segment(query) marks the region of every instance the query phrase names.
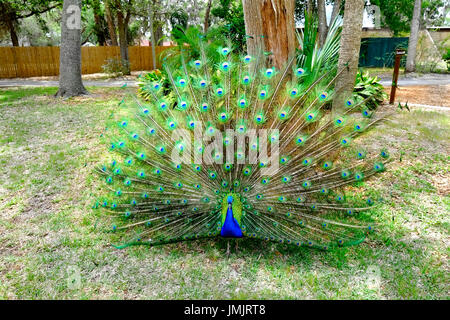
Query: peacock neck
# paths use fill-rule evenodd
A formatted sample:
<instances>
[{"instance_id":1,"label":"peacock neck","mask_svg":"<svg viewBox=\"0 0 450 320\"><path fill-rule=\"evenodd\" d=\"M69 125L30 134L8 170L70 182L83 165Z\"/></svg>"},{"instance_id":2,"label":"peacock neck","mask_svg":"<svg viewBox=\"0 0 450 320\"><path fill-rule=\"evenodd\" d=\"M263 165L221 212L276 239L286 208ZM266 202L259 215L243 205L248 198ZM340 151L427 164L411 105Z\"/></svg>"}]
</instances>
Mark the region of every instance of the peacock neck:
<instances>
[{"instance_id":1,"label":"peacock neck","mask_svg":"<svg viewBox=\"0 0 450 320\"><path fill-rule=\"evenodd\" d=\"M226 215L221 231L221 236L224 237L230 237L239 238L243 236L240 226L233 214L233 199L232 197L228 197L227 201L228 203Z\"/></svg>"}]
</instances>

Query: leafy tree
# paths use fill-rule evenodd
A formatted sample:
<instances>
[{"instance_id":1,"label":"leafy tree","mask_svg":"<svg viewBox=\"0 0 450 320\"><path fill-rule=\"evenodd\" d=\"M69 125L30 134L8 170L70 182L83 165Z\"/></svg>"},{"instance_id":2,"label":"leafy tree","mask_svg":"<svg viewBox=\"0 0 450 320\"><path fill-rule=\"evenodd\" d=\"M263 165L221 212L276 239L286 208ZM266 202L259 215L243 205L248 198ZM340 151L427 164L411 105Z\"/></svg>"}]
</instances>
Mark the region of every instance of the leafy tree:
<instances>
[{"instance_id":1,"label":"leafy tree","mask_svg":"<svg viewBox=\"0 0 450 320\"><path fill-rule=\"evenodd\" d=\"M396 37L399 33L409 31L410 23L412 16L414 4L414 0L372 0L371 3L380 7L380 9L382 16L381 20L383 25L388 27L394 34Z\"/></svg>"},{"instance_id":2,"label":"leafy tree","mask_svg":"<svg viewBox=\"0 0 450 320\"><path fill-rule=\"evenodd\" d=\"M246 38L244 16L243 8L241 0L219 0L218 6L214 7L211 11L211 15L220 19L225 23L214 27L216 33L225 35L230 38L234 45L242 51L245 46L246 42Z\"/></svg>"},{"instance_id":3,"label":"leafy tree","mask_svg":"<svg viewBox=\"0 0 450 320\"><path fill-rule=\"evenodd\" d=\"M442 0L422 0L422 7L423 13L422 22L427 26L440 26L445 24L446 13L448 17L448 9L450 6L450 2ZM443 10L441 11L441 7ZM447 9L447 14L446 12Z\"/></svg>"},{"instance_id":4,"label":"leafy tree","mask_svg":"<svg viewBox=\"0 0 450 320\"><path fill-rule=\"evenodd\" d=\"M408 32L410 29L412 19L415 0L371 0L372 4L379 6L382 16L382 24L388 27L394 34L396 36L403 32ZM443 0L428 0L422 2L422 8L424 15L422 18L421 24L436 24L438 25L442 23L443 19L443 14L438 10L445 5Z\"/></svg>"},{"instance_id":5,"label":"leafy tree","mask_svg":"<svg viewBox=\"0 0 450 320\"><path fill-rule=\"evenodd\" d=\"M175 39L179 39L182 37L181 35L188 26L188 21L189 17L187 13L183 10L179 10L174 12L173 11L171 15L170 16L169 20L172 26L172 35Z\"/></svg>"},{"instance_id":6,"label":"leafy tree","mask_svg":"<svg viewBox=\"0 0 450 320\"><path fill-rule=\"evenodd\" d=\"M33 16L38 16L53 9L62 5L62 0L26 0L28 1L20 0L0 0L0 29L9 33L13 46L18 46L19 44L17 30L22 19Z\"/></svg>"},{"instance_id":7,"label":"leafy tree","mask_svg":"<svg viewBox=\"0 0 450 320\"><path fill-rule=\"evenodd\" d=\"M88 20L87 26L85 32L88 32L88 36L86 37L86 41L90 41L98 44L104 46L110 38L108 30L108 26L105 17L105 9L102 1L98 0L88 0L84 1L84 5L82 10L82 16L92 15L92 19ZM94 35L92 41L90 35Z\"/></svg>"},{"instance_id":8,"label":"leafy tree","mask_svg":"<svg viewBox=\"0 0 450 320\"><path fill-rule=\"evenodd\" d=\"M60 42L60 22L61 14L60 10L55 9L44 14L30 17L21 20L17 30L17 34L21 45L40 46L59 46ZM12 42L8 32L5 40L8 45Z\"/></svg>"}]
</instances>

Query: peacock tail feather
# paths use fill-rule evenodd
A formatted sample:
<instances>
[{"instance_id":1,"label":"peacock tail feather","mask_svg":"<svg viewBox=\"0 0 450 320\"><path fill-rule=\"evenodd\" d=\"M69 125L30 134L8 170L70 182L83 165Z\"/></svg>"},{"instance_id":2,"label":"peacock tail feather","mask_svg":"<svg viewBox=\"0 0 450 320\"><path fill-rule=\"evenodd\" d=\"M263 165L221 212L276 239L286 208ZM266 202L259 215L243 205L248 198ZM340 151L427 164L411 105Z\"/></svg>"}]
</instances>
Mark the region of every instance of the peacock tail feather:
<instances>
[{"instance_id":1,"label":"peacock tail feather","mask_svg":"<svg viewBox=\"0 0 450 320\"><path fill-rule=\"evenodd\" d=\"M182 47L174 57L163 62L165 77L157 77L141 85L141 97L129 96L119 103L111 124L101 136L111 152L107 162L97 168L104 179L107 191L93 206L103 210L105 219L124 245L145 244L153 245L209 237L246 237L323 249L359 243L374 228L358 221L357 214L370 208L375 202L371 199L361 200L345 192L346 186L358 184L385 169L389 156L386 149L376 153L354 141L383 118L364 106L367 100L348 98L337 112L330 112L336 70L329 70L312 82L306 81L309 71L298 67L292 57L281 70L269 66L266 53L256 56L234 53L227 44L214 50L200 38L197 55Z\"/></svg>"}]
</instances>

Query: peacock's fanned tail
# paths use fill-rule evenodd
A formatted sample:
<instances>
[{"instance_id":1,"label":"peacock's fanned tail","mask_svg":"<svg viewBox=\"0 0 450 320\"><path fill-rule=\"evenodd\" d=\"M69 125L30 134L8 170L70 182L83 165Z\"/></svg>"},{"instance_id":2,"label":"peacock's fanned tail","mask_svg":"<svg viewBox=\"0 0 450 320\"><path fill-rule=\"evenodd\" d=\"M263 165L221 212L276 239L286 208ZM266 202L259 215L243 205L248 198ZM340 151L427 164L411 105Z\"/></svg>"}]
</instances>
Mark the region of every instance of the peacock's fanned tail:
<instances>
[{"instance_id":1,"label":"peacock's fanned tail","mask_svg":"<svg viewBox=\"0 0 450 320\"><path fill-rule=\"evenodd\" d=\"M373 154L354 140L380 119L360 101L350 98L335 112L330 112L330 103L333 98L332 86L337 76L334 70L325 71L316 81L306 81L309 72L296 66L293 58L280 70L267 67L266 55L254 56L234 54L228 47L223 47L212 53L200 39L199 53L195 56L184 50L163 65L167 77L145 83L140 89L144 99L132 95L121 101L115 113L114 122L102 135L111 150L111 156L107 163L97 168L105 180L109 193L97 201L95 207L102 208L117 240L125 244L162 244L206 237L239 236L321 248L359 243L373 227L355 220L356 213L369 209L373 201L345 191L347 185L354 185L384 170L389 155L385 149Z\"/></svg>"}]
</instances>

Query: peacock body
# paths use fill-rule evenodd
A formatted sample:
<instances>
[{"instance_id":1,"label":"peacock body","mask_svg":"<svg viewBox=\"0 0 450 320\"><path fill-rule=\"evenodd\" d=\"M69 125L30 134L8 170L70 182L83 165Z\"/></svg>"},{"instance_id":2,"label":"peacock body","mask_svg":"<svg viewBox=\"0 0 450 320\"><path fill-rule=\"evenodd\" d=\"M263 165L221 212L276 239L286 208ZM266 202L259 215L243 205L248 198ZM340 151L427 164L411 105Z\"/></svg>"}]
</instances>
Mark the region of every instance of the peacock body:
<instances>
[{"instance_id":1,"label":"peacock body","mask_svg":"<svg viewBox=\"0 0 450 320\"><path fill-rule=\"evenodd\" d=\"M342 102L342 108L332 112L328 108L333 98L332 86L337 72L329 69L312 82L308 75L308 71L298 67L293 57L279 70L269 66L265 53L255 56L235 54L227 45L212 51L204 41L199 40L199 50L196 55L184 49L164 63L165 77L158 77L140 86L141 98L130 96L121 101L114 115L114 122L102 135L111 150L107 163L97 168L106 183L107 192L94 206L103 209L108 224L124 244L145 244L154 245L207 237L247 237L296 245L323 248L359 243L373 227L356 219L357 214L371 207L374 201L345 191L345 186L357 184L384 169L389 156L386 150L373 153L354 140L380 120L364 105L368 99L360 100L350 97Z\"/></svg>"}]
</instances>

